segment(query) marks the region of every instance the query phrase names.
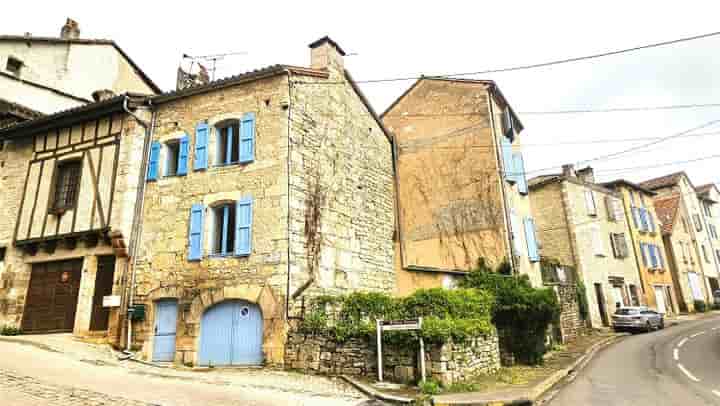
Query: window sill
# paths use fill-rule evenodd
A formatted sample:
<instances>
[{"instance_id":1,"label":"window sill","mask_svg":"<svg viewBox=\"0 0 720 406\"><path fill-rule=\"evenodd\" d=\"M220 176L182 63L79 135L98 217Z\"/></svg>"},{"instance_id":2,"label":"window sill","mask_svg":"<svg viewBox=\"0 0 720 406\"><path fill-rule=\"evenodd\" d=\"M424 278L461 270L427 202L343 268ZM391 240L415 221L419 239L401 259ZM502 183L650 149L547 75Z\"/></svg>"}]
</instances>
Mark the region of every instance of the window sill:
<instances>
[{"instance_id":1,"label":"window sill","mask_svg":"<svg viewBox=\"0 0 720 406\"><path fill-rule=\"evenodd\" d=\"M207 256L210 259L219 259L238 258L242 258L247 257L251 254L241 254L237 255L233 253L234 254L211 254Z\"/></svg>"}]
</instances>

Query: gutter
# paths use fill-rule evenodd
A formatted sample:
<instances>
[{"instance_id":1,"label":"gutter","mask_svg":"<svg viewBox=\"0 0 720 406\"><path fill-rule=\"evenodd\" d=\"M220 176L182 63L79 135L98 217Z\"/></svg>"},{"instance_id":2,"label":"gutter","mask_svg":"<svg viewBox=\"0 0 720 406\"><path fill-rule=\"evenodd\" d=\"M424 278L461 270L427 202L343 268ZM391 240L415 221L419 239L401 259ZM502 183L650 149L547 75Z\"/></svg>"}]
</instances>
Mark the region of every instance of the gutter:
<instances>
[{"instance_id":1,"label":"gutter","mask_svg":"<svg viewBox=\"0 0 720 406\"><path fill-rule=\"evenodd\" d=\"M150 124L139 117L128 108L128 97L126 96L123 103L123 110L129 115L135 119L137 123L145 129L145 134L143 144L143 158L140 164L140 169L138 177L138 190L136 194L135 207L130 239L129 255L131 256L132 266L130 270L131 274L131 279L127 289L127 299L125 309L127 315L134 300L134 290L136 278L137 248L141 230L141 219L144 211L145 193L145 188L147 183L145 179L150 150L150 143L155 126L156 114L153 110ZM127 339L125 351L130 354L132 339L132 322L131 317L127 316ZM125 268L125 275L127 275L130 261L127 261ZM148 106L152 110L152 101L148 99Z\"/></svg>"}]
</instances>

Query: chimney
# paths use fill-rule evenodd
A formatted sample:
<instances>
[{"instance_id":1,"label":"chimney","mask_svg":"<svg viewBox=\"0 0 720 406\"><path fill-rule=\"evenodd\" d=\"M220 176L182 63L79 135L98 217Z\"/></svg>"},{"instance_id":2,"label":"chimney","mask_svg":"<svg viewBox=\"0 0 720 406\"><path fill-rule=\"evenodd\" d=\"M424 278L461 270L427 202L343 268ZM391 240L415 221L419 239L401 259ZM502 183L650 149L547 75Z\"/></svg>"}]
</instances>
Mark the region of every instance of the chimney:
<instances>
[{"instance_id":1,"label":"chimney","mask_svg":"<svg viewBox=\"0 0 720 406\"><path fill-rule=\"evenodd\" d=\"M311 68L316 69L326 69L330 71L343 72L344 70L344 57L346 54L339 45L327 36L326 36L308 45L311 49Z\"/></svg>"},{"instance_id":2,"label":"chimney","mask_svg":"<svg viewBox=\"0 0 720 406\"><path fill-rule=\"evenodd\" d=\"M562 173L563 177L569 178L573 178L577 176L576 175L574 168L574 164L564 164L566 165L562 165Z\"/></svg>"},{"instance_id":3,"label":"chimney","mask_svg":"<svg viewBox=\"0 0 720 406\"><path fill-rule=\"evenodd\" d=\"M100 89L102 90L97 90L92 93L93 100L96 102L107 100L115 96L115 94L112 90L104 89Z\"/></svg>"},{"instance_id":4,"label":"chimney","mask_svg":"<svg viewBox=\"0 0 720 406\"><path fill-rule=\"evenodd\" d=\"M578 178L584 182L589 183L595 183L594 172L593 168L589 166L587 167L576 171Z\"/></svg>"},{"instance_id":5,"label":"chimney","mask_svg":"<svg viewBox=\"0 0 720 406\"><path fill-rule=\"evenodd\" d=\"M66 40L78 39L80 36L80 31L79 26L77 22L69 18L67 18L66 24L62 27L61 31L60 38Z\"/></svg>"}]
</instances>

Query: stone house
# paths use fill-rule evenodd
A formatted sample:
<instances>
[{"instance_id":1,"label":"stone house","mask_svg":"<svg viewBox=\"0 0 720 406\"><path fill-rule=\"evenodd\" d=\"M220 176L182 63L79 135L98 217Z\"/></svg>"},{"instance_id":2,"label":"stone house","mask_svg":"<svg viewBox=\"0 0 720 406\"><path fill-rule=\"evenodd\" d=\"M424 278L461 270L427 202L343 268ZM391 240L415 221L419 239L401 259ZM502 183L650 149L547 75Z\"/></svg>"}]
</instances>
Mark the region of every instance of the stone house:
<instances>
[{"instance_id":1,"label":"stone house","mask_svg":"<svg viewBox=\"0 0 720 406\"><path fill-rule=\"evenodd\" d=\"M496 83L491 81L430 78L420 78L383 113L383 121L392 133L396 142L397 192L396 270L399 295L405 295L419 288L454 286L456 280L477 264L479 258L485 258L493 267L509 260L515 273L527 275L535 286L540 286L539 255L525 176L521 140L522 124Z\"/></svg>"},{"instance_id":2,"label":"stone house","mask_svg":"<svg viewBox=\"0 0 720 406\"><path fill-rule=\"evenodd\" d=\"M678 307L681 312L695 312L694 300L708 301L707 287L703 280L700 257L695 249L689 219L682 213L687 213L680 196L675 195L653 200L655 208L661 226L666 257L674 282L678 303Z\"/></svg>"},{"instance_id":3,"label":"stone house","mask_svg":"<svg viewBox=\"0 0 720 406\"><path fill-rule=\"evenodd\" d=\"M708 234L708 238L709 256L713 256L713 260L720 273L720 237L719 233L720 225L720 192L715 184L706 184L695 188L701 208L703 220ZM713 291L720 288L715 283Z\"/></svg>"},{"instance_id":4,"label":"stone house","mask_svg":"<svg viewBox=\"0 0 720 406\"><path fill-rule=\"evenodd\" d=\"M618 305L638 305L642 303L641 291L642 287L632 249L629 225L623 212L622 195L595 182L593 170L589 167L575 171L574 165L564 165L562 174L539 176L529 180L530 196L536 221L542 256L566 268L575 269L575 275L562 274L556 277L560 280L572 279L584 283L591 327L596 328L610 325L610 316Z\"/></svg>"},{"instance_id":5,"label":"stone house","mask_svg":"<svg viewBox=\"0 0 720 406\"><path fill-rule=\"evenodd\" d=\"M629 226L634 255L638 267L646 304L661 313L668 314L678 313L677 290L670 269L662 236L662 228L653 203L654 192L634 183L623 179L612 181L602 185L615 191L621 195L627 220Z\"/></svg>"},{"instance_id":6,"label":"stone house","mask_svg":"<svg viewBox=\"0 0 720 406\"><path fill-rule=\"evenodd\" d=\"M657 193L654 199L664 199L671 196L679 196L681 202L679 216L687 220L692 238L692 248L700 260L699 267L702 273L702 283L706 285L705 290L709 293L720 289L719 278L720 259L713 252L714 247L717 243L715 222L708 223L708 217L714 221L714 217L707 215L705 207L709 207L712 215L715 203L712 194L703 194L702 199L698 194L697 190L685 172L678 172L640 183L640 185ZM713 224L713 228L709 228L709 224Z\"/></svg>"},{"instance_id":7,"label":"stone house","mask_svg":"<svg viewBox=\"0 0 720 406\"><path fill-rule=\"evenodd\" d=\"M310 45L311 67L276 65L152 98L154 116L139 244L136 259L134 305L145 305L146 319L133 322L132 341L146 359L198 365L233 365L282 364L289 322L301 316L306 296L364 291L392 292L395 287L392 238L394 221L392 140L343 65L344 51L327 36Z\"/></svg>"},{"instance_id":8,"label":"stone house","mask_svg":"<svg viewBox=\"0 0 720 406\"><path fill-rule=\"evenodd\" d=\"M114 93L131 92L146 94L159 94L160 90L150 79L114 41L81 38L79 24L68 18L58 37L33 36L28 33L24 35L0 35L0 127L79 106L94 101L98 91L110 91Z\"/></svg>"},{"instance_id":9,"label":"stone house","mask_svg":"<svg viewBox=\"0 0 720 406\"><path fill-rule=\"evenodd\" d=\"M129 241L131 237L139 183L142 177L138 163L142 161L145 130L131 114L149 119L150 115L142 107L145 97L122 95L18 124L0 131L0 138L6 145L0 152L0 233L0 324L21 327L24 332L71 332L80 337L104 337L110 331L117 336L121 319L117 308L103 307L104 296L122 297L127 274Z\"/></svg>"}]
</instances>

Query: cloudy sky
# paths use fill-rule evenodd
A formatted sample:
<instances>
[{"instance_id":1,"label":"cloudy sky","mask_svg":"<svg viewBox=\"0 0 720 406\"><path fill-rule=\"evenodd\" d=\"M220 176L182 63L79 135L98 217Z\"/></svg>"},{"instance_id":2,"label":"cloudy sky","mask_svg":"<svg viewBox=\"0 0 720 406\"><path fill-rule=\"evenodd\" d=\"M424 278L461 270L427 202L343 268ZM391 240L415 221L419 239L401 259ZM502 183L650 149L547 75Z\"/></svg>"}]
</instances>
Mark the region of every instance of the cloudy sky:
<instances>
[{"instance_id":1,"label":"cloudy sky","mask_svg":"<svg viewBox=\"0 0 720 406\"><path fill-rule=\"evenodd\" d=\"M349 54L345 63L357 80L478 71L575 57L719 31L720 3L708 1L621 1L589 2L568 1L542 2L522 1L484 2L316 1L288 2L272 1L118 2L82 1L46 2L27 0L3 6L0 25L3 34L57 35L67 16L79 21L84 38L112 38L165 90L172 90L181 54L200 55L234 52L248 53L218 61L218 78L276 63L309 65L308 43L324 35L332 36ZM530 172L550 168L551 173L563 163L576 163L649 142L648 138L670 136L720 118L720 107L634 112L571 114L521 114L548 111L720 103L720 36L675 45L552 67L480 76L497 82L523 120L526 163ZM673 139L633 153L592 162L601 181L621 177L638 181L685 168L696 185L720 181L720 159L715 158L674 165L663 164L720 155L720 123L690 133L699 135ZM383 111L411 82L362 84L376 110Z\"/></svg>"}]
</instances>

